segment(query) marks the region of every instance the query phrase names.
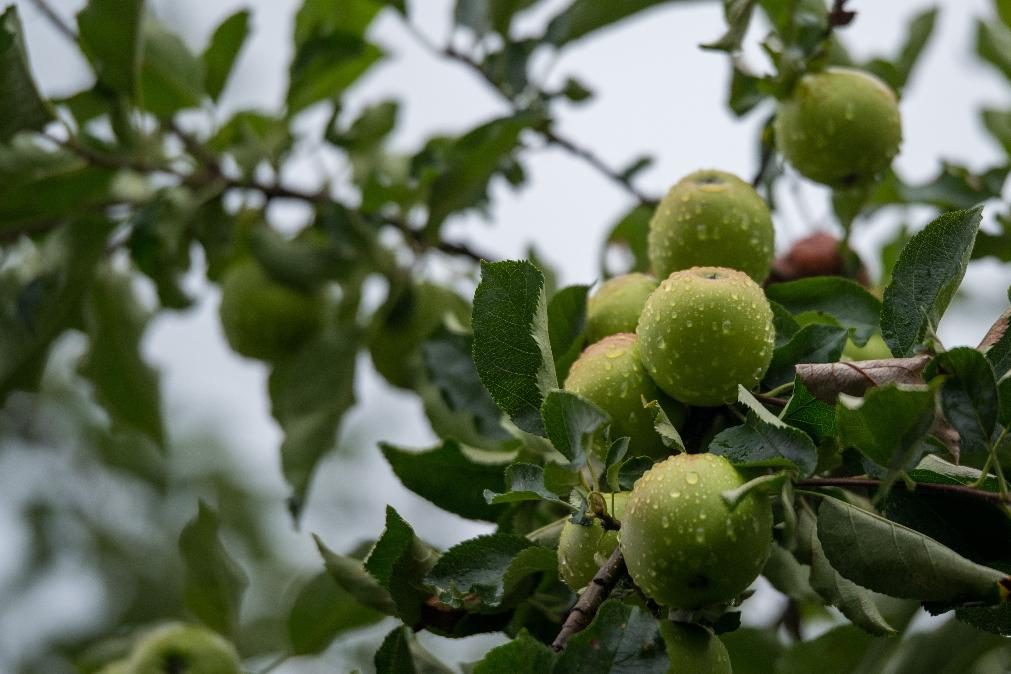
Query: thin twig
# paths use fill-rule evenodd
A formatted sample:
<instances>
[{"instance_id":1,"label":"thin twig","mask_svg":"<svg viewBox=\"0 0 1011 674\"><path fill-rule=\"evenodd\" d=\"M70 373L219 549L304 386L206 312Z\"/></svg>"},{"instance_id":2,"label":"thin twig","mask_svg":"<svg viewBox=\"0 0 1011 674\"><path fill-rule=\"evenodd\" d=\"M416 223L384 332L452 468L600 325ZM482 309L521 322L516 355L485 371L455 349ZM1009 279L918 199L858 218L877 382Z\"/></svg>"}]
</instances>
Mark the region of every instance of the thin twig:
<instances>
[{"instance_id":1,"label":"thin twig","mask_svg":"<svg viewBox=\"0 0 1011 674\"><path fill-rule=\"evenodd\" d=\"M754 394L756 399L761 402L782 407L786 407L789 401L779 397L758 393L759 394Z\"/></svg>"},{"instance_id":2,"label":"thin twig","mask_svg":"<svg viewBox=\"0 0 1011 674\"><path fill-rule=\"evenodd\" d=\"M1011 496L976 489L971 486L922 482L915 482L915 489L930 492L958 494L997 503L1011 504ZM797 481L795 485L799 487L859 487L874 488L884 484L881 480L857 477L829 477L825 478L811 478Z\"/></svg>"},{"instance_id":3,"label":"thin twig","mask_svg":"<svg viewBox=\"0 0 1011 674\"><path fill-rule=\"evenodd\" d=\"M611 592L621 576L625 571L625 563L620 547L616 547L606 562L600 568L569 613L560 631L552 644L552 648L556 651L562 651L571 637L586 628L592 621L601 605Z\"/></svg>"},{"instance_id":4,"label":"thin twig","mask_svg":"<svg viewBox=\"0 0 1011 674\"><path fill-rule=\"evenodd\" d=\"M49 6L46 0L31 0L32 4L42 13L52 26L56 30L61 33L69 40L76 43L78 38L76 31L57 14L54 9Z\"/></svg>"}]
</instances>

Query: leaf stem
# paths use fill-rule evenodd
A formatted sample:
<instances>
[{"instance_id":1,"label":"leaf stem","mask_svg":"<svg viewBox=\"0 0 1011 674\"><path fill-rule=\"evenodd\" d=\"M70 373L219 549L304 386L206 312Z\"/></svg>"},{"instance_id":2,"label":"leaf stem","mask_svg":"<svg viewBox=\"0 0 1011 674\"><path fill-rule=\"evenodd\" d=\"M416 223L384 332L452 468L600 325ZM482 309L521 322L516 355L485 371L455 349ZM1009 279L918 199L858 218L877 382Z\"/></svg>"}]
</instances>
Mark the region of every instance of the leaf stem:
<instances>
[{"instance_id":1,"label":"leaf stem","mask_svg":"<svg viewBox=\"0 0 1011 674\"><path fill-rule=\"evenodd\" d=\"M612 553L606 562L600 568L569 613L561 629L552 644L552 648L556 651L562 651L571 637L586 628L592 621L601 605L611 592L626 569L624 559L619 545Z\"/></svg>"}]
</instances>

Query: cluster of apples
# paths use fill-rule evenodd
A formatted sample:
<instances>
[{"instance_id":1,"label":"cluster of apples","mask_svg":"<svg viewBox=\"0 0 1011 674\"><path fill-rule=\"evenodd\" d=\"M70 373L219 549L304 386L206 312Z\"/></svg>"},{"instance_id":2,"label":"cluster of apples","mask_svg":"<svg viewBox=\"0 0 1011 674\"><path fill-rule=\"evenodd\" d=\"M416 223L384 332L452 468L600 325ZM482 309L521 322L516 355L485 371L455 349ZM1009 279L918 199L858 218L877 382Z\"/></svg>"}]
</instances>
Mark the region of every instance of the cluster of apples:
<instances>
[{"instance_id":1,"label":"cluster of apples","mask_svg":"<svg viewBox=\"0 0 1011 674\"><path fill-rule=\"evenodd\" d=\"M773 314L760 284L767 278L774 255L774 230L768 206L751 185L728 173L706 169L689 175L670 188L651 220L648 239L649 259L658 278L636 272L605 281L588 300L586 334L591 343L572 366L564 386L610 414L612 437L630 437L630 453L661 459L636 482L631 492L604 495L612 517L620 521L620 531L607 531L595 520L591 527L567 522L558 545L561 578L575 590L585 586L617 545L621 547L631 578L647 596L663 606L691 610L735 600L756 578L765 564L772 538L772 513L768 498L752 491L731 508L720 495L745 481L727 459L707 453L670 455L654 428L654 412L642 403L657 400L676 427L693 407L719 406L736 401L739 386L752 390L762 379L772 359L774 342ZM805 177L839 189L868 183L890 165L902 138L896 95L876 77L857 70L832 68L801 77L790 98L780 103L774 129L780 153Z\"/></svg>"}]
</instances>

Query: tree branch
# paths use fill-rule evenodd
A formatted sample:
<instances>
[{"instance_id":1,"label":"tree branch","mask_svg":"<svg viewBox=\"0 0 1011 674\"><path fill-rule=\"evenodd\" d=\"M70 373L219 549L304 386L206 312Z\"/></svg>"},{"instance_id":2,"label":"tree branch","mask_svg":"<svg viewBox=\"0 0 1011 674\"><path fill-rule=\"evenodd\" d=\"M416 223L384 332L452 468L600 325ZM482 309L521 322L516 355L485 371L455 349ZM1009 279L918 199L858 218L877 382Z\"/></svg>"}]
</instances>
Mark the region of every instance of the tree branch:
<instances>
[{"instance_id":1,"label":"tree branch","mask_svg":"<svg viewBox=\"0 0 1011 674\"><path fill-rule=\"evenodd\" d=\"M915 490L941 493L958 494L1001 504L1011 504L1011 496L980 490L969 486L949 484L921 482L915 482ZM825 478L809 478L795 482L795 486L816 488L827 487L858 487L875 488L881 485L884 481L870 478L852 477L829 477Z\"/></svg>"},{"instance_id":2,"label":"tree branch","mask_svg":"<svg viewBox=\"0 0 1011 674\"><path fill-rule=\"evenodd\" d=\"M562 651L571 637L586 628L592 621L601 605L611 592L626 568L624 558L618 545L603 566L598 571L569 613L560 631L552 644L552 648L556 651Z\"/></svg>"},{"instance_id":3,"label":"tree branch","mask_svg":"<svg viewBox=\"0 0 1011 674\"><path fill-rule=\"evenodd\" d=\"M31 0L32 4L36 7L39 12L43 14L53 28L62 34L69 40L76 44L78 37L74 29L59 16L48 4L45 0Z\"/></svg>"}]
</instances>

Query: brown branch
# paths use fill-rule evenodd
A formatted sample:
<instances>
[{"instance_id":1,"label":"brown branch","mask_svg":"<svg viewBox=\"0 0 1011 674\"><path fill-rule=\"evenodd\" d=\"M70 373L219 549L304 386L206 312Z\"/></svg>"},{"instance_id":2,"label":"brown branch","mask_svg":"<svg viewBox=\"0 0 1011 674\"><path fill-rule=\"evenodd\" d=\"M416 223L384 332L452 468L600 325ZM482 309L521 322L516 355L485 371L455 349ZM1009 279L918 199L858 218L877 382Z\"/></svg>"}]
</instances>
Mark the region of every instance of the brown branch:
<instances>
[{"instance_id":1,"label":"brown branch","mask_svg":"<svg viewBox=\"0 0 1011 674\"><path fill-rule=\"evenodd\" d=\"M625 562L619 545L614 550L606 562L600 568L569 613L561 629L552 644L552 648L556 651L562 651L571 637L586 628L592 621L601 605L611 592L621 576L625 571Z\"/></svg>"},{"instance_id":2,"label":"brown branch","mask_svg":"<svg viewBox=\"0 0 1011 674\"><path fill-rule=\"evenodd\" d=\"M781 407L786 407L789 401L779 397L759 393L754 395L754 397L761 402Z\"/></svg>"},{"instance_id":3,"label":"brown branch","mask_svg":"<svg viewBox=\"0 0 1011 674\"><path fill-rule=\"evenodd\" d=\"M926 482L915 482L914 490L962 495L1002 504L1011 504L1011 495L1003 495L999 493L980 490L969 486ZM827 487L857 487L874 488L880 486L884 481L875 479L858 477L829 477L825 478L809 478L795 482L795 486L816 488Z\"/></svg>"},{"instance_id":4,"label":"brown branch","mask_svg":"<svg viewBox=\"0 0 1011 674\"><path fill-rule=\"evenodd\" d=\"M45 0L31 0L32 3L41 14L46 18L50 25L70 41L76 43L78 38L75 30L58 15L48 4Z\"/></svg>"}]
</instances>

